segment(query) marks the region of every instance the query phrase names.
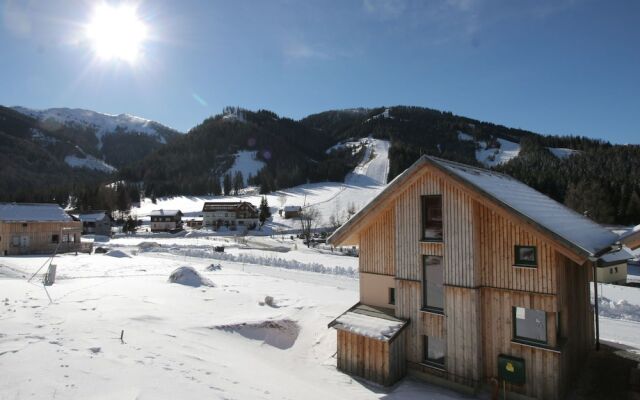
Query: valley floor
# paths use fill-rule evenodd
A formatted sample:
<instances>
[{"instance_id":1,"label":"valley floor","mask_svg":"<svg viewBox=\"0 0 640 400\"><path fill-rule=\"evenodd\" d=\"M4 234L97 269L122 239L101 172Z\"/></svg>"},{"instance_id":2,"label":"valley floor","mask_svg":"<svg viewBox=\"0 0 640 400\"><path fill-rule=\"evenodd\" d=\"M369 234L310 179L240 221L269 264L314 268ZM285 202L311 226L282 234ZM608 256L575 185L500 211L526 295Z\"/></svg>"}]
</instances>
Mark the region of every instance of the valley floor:
<instances>
[{"instance_id":1,"label":"valley floor","mask_svg":"<svg viewBox=\"0 0 640 400\"><path fill-rule=\"evenodd\" d=\"M58 274L56 283L48 289L53 301L51 305L41 283L27 283L28 276L46 261L46 257L0 257L0 399L89 399L112 398L160 399L191 398L250 399L416 399L461 399L463 395L407 378L389 390L360 382L336 370L336 333L326 325L358 300L358 280L344 271L357 271L357 258L335 254L327 250L307 249L298 241L252 238L250 242L238 244L231 238L212 237L156 239L119 238L103 244L112 250L106 254L63 255L55 258ZM601 292L610 302L608 318L602 318L602 338L640 348L640 289L603 285ZM192 266L216 286L191 287L168 282L169 274L179 266ZM210 251L213 244L225 244L224 259ZM222 265L222 270L207 270L212 263ZM274 298L272 305L264 304L266 295ZM313 265L322 265L325 269L314 272Z\"/></svg>"}]
</instances>

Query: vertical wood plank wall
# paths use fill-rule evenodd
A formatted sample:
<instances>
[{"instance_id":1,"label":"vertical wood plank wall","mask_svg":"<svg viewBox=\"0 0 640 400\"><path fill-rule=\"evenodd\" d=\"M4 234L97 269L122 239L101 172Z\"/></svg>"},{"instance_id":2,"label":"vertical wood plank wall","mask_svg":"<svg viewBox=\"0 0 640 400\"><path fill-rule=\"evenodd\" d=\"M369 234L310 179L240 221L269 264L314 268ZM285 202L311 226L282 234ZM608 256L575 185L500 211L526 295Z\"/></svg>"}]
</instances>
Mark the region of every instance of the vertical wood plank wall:
<instances>
[{"instance_id":1,"label":"vertical wood plank wall","mask_svg":"<svg viewBox=\"0 0 640 400\"><path fill-rule=\"evenodd\" d=\"M50 253L54 251L58 243L52 242L52 235L59 235L60 246L59 251L72 251L76 248L80 249L80 240L82 228L82 223L78 221L70 221L68 222L29 222L25 223L17 222L0 222L0 255L3 255L6 250L8 255L27 254ZM29 246L25 247L17 247L12 245L12 236L29 236ZM62 243L62 239L61 232L62 228L71 228L71 230L62 232L62 234L76 235L76 242Z\"/></svg>"},{"instance_id":2,"label":"vertical wood plank wall","mask_svg":"<svg viewBox=\"0 0 640 400\"><path fill-rule=\"evenodd\" d=\"M393 209L389 209L364 229L360 236L360 245L359 272L389 275L395 275L396 271L395 262L395 241L394 237L395 221L395 213Z\"/></svg>"},{"instance_id":3,"label":"vertical wood plank wall","mask_svg":"<svg viewBox=\"0 0 640 400\"><path fill-rule=\"evenodd\" d=\"M396 295L395 316L411 321L402 334L401 345L408 363L422 363L424 353L422 336L444 337L447 344L445 366L447 379L473 386L484 383L497 375L497 360L500 353L525 359L527 380L525 386L512 386L510 390L533 397L548 399L560 398L569 385L593 341L593 316L589 300L589 267L576 263L559 252L560 245L520 221L437 170L426 168L360 233L360 272L395 276ZM522 307L547 311L547 333L550 350L513 342L512 307ZM445 292L444 315L422 311L422 259L424 255L443 256ZM439 243L421 241L422 232L421 195L443 195L443 241ZM536 268L515 268L515 245L536 246L538 264ZM339 353L352 358L366 345L342 333ZM553 348L560 342L556 335L556 315L559 311L560 338L566 344L559 350ZM343 370L356 370L369 375L365 367L350 366L342 366ZM345 343L357 347L344 351ZM380 351L374 345L370 345L374 352Z\"/></svg>"}]
</instances>

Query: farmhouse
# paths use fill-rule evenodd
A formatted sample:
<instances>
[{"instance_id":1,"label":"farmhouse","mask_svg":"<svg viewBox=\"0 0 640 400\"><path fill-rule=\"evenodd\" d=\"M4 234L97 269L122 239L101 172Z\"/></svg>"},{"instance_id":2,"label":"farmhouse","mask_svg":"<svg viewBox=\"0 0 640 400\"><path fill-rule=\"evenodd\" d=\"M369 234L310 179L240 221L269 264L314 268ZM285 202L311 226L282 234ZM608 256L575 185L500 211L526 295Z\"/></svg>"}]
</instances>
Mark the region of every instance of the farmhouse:
<instances>
[{"instance_id":1,"label":"farmhouse","mask_svg":"<svg viewBox=\"0 0 640 400\"><path fill-rule=\"evenodd\" d=\"M165 232L177 230L182 229L182 212L179 210L165 210L161 209L159 210L153 210L150 214L150 228L152 232Z\"/></svg>"},{"instance_id":2,"label":"farmhouse","mask_svg":"<svg viewBox=\"0 0 640 400\"><path fill-rule=\"evenodd\" d=\"M337 331L337 365L340 370L386 385L392 384L407 372L434 382L475 391L492 386L529 398L558 399L569 389L588 353L594 346L594 315L590 301L590 281L600 256L610 251L618 236L511 177L499 173L427 156L423 157L392 181L387 188L329 238L333 245L359 245L360 302L330 323Z\"/></svg>"},{"instance_id":3,"label":"farmhouse","mask_svg":"<svg viewBox=\"0 0 640 400\"><path fill-rule=\"evenodd\" d=\"M285 206L278 210L279 211L279 215L283 217L284 219L297 218L299 217L302 210L302 206L290 205L285 205Z\"/></svg>"},{"instance_id":4,"label":"farmhouse","mask_svg":"<svg viewBox=\"0 0 640 400\"><path fill-rule=\"evenodd\" d=\"M242 201L236 202L205 202L202 210L203 216L203 227L207 227L217 229L224 227L234 230L239 228L244 229L253 229L259 224L259 211L252 203Z\"/></svg>"},{"instance_id":5,"label":"farmhouse","mask_svg":"<svg viewBox=\"0 0 640 400\"><path fill-rule=\"evenodd\" d=\"M82 251L82 245L80 241L82 229L82 223L75 220L56 204L4 203L0 203L0 255L49 254L55 251L62 252Z\"/></svg>"},{"instance_id":6,"label":"farmhouse","mask_svg":"<svg viewBox=\"0 0 640 400\"><path fill-rule=\"evenodd\" d=\"M84 235L88 234L95 235L111 236L112 218L106 211L93 211L95 212L74 215L74 217L82 222L82 234Z\"/></svg>"}]
</instances>

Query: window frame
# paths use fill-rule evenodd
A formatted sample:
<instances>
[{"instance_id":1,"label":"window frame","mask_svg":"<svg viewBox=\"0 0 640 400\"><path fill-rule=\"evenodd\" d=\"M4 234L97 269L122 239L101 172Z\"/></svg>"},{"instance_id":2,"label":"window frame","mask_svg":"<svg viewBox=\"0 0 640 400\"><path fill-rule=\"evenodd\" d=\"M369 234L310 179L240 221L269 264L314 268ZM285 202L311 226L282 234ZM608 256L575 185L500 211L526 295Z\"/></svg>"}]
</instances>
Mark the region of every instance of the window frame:
<instances>
[{"instance_id":1,"label":"window frame","mask_svg":"<svg viewBox=\"0 0 640 400\"><path fill-rule=\"evenodd\" d=\"M52 234L51 237L51 243L56 243L56 244L60 242L60 238L59 234Z\"/></svg>"},{"instance_id":2,"label":"window frame","mask_svg":"<svg viewBox=\"0 0 640 400\"><path fill-rule=\"evenodd\" d=\"M445 298L444 293L444 265L442 256L428 255L422 255L422 298L421 310L439 314L444 314L444 302ZM427 301L428 297L428 289L426 276L427 260L429 257L434 258L440 258L440 267L442 271L442 284L443 288L442 299L442 307L435 306L429 305Z\"/></svg>"},{"instance_id":3,"label":"window frame","mask_svg":"<svg viewBox=\"0 0 640 400\"><path fill-rule=\"evenodd\" d=\"M435 338L443 341L443 354L442 361L435 359L429 359L429 339L430 337L426 335L422 335L423 341L423 348L422 363L426 365L430 366L444 370L446 363L446 340L443 338Z\"/></svg>"},{"instance_id":4,"label":"window frame","mask_svg":"<svg viewBox=\"0 0 640 400\"><path fill-rule=\"evenodd\" d=\"M443 242L443 210L443 194L438 194L434 195L421 195L421 217L422 221L421 226L422 227L421 231L420 240L427 242L434 242L439 243ZM428 206L428 198L438 198L440 206L440 238L430 238L426 237L425 233L428 223L427 211L429 207Z\"/></svg>"},{"instance_id":5,"label":"window frame","mask_svg":"<svg viewBox=\"0 0 640 400\"><path fill-rule=\"evenodd\" d=\"M520 267L533 268L538 268L537 246L527 245L514 245L514 266ZM522 260L520 257L520 250L528 248L533 249L534 255L534 261Z\"/></svg>"},{"instance_id":6,"label":"window frame","mask_svg":"<svg viewBox=\"0 0 640 400\"><path fill-rule=\"evenodd\" d=\"M395 287L389 287L388 290L388 304L390 305L394 305L396 304Z\"/></svg>"},{"instance_id":7,"label":"window frame","mask_svg":"<svg viewBox=\"0 0 640 400\"><path fill-rule=\"evenodd\" d=\"M512 327L513 341L522 343L535 345L540 346L549 346L549 337L547 321L547 314L549 313L543 310L532 309L524 307L512 306ZM517 308L521 308L525 310L529 310L538 311L544 312L545 317L544 320L544 324L545 340L534 339L523 336L519 336L517 330L517 320L516 316Z\"/></svg>"}]
</instances>

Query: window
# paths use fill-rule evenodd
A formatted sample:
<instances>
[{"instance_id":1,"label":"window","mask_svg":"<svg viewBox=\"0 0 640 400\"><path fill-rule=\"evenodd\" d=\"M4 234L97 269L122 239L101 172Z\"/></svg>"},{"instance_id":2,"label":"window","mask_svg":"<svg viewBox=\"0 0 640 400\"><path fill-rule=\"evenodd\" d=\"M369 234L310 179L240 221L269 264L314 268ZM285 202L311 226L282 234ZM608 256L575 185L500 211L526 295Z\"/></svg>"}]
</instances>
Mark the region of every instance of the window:
<instances>
[{"instance_id":1,"label":"window","mask_svg":"<svg viewBox=\"0 0 640 400\"><path fill-rule=\"evenodd\" d=\"M62 238L63 243L65 243L69 242L69 236L68 234L64 234Z\"/></svg>"},{"instance_id":2,"label":"window","mask_svg":"<svg viewBox=\"0 0 640 400\"><path fill-rule=\"evenodd\" d=\"M20 246L20 237L18 236L13 236L12 239L12 244L15 248L16 247Z\"/></svg>"},{"instance_id":3,"label":"window","mask_svg":"<svg viewBox=\"0 0 640 400\"><path fill-rule=\"evenodd\" d=\"M442 233L442 195L429 195L427 196L422 196L422 221L423 233L422 240L441 241L443 236Z\"/></svg>"},{"instance_id":4,"label":"window","mask_svg":"<svg viewBox=\"0 0 640 400\"><path fill-rule=\"evenodd\" d=\"M388 304L395 305L395 288L389 288L388 291Z\"/></svg>"},{"instance_id":5,"label":"window","mask_svg":"<svg viewBox=\"0 0 640 400\"><path fill-rule=\"evenodd\" d=\"M541 310L530 309L519 307L513 307L514 321L514 339L518 339L528 341L544 344L547 344L547 329L546 312Z\"/></svg>"},{"instance_id":6,"label":"window","mask_svg":"<svg viewBox=\"0 0 640 400\"><path fill-rule=\"evenodd\" d=\"M444 367L445 361L445 342L443 338L439 338L426 336L423 336L423 345L424 353L423 357L425 363L434 365L440 367Z\"/></svg>"},{"instance_id":7,"label":"window","mask_svg":"<svg viewBox=\"0 0 640 400\"><path fill-rule=\"evenodd\" d=\"M515 246L515 265L519 266L536 267L537 265L537 260L536 247L532 246Z\"/></svg>"},{"instance_id":8,"label":"window","mask_svg":"<svg viewBox=\"0 0 640 400\"><path fill-rule=\"evenodd\" d=\"M57 234L53 234L51 240L52 243L58 243L59 241L59 235Z\"/></svg>"},{"instance_id":9,"label":"window","mask_svg":"<svg viewBox=\"0 0 640 400\"><path fill-rule=\"evenodd\" d=\"M441 312L444 307L444 275L443 270L442 257L434 256L423 256L423 308Z\"/></svg>"}]
</instances>

